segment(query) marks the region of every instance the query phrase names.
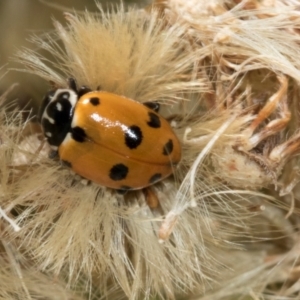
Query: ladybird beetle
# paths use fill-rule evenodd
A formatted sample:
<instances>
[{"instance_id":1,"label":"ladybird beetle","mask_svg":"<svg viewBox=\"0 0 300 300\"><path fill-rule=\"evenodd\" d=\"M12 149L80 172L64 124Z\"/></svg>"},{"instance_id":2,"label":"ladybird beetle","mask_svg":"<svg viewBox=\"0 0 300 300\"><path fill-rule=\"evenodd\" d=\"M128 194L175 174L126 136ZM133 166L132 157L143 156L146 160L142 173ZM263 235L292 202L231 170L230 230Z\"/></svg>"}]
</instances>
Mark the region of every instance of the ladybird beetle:
<instances>
[{"instance_id":1,"label":"ladybird beetle","mask_svg":"<svg viewBox=\"0 0 300 300\"><path fill-rule=\"evenodd\" d=\"M168 122L155 111L158 107L154 103L142 104L126 97L103 91L92 91L84 86L77 91L75 79L69 79L69 89L60 88L52 90L45 95L41 106L39 119L45 136L52 149L58 154L59 159L76 173L87 179L107 187L124 191L144 188L157 182L172 174L175 166L179 163L181 156L181 146L179 141Z\"/></svg>"}]
</instances>

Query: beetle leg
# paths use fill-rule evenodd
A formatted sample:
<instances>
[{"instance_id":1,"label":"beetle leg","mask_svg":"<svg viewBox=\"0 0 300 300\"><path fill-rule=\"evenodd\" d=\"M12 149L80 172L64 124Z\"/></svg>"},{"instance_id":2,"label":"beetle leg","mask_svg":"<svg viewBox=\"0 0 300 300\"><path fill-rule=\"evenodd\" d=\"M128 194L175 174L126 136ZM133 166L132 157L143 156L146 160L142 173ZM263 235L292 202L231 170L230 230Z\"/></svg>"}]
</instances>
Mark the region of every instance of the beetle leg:
<instances>
[{"instance_id":1,"label":"beetle leg","mask_svg":"<svg viewBox=\"0 0 300 300\"><path fill-rule=\"evenodd\" d=\"M125 195L128 191L123 189L117 189L116 192L121 195Z\"/></svg>"},{"instance_id":2,"label":"beetle leg","mask_svg":"<svg viewBox=\"0 0 300 300\"><path fill-rule=\"evenodd\" d=\"M131 190L131 189L125 186L123 188L117 189L116 188L117 193L121 195L125 195L127 192Z\"/></svg>"},{"instance_id":3,"label":"beetle leg","mask_svg":"<svg viewBox=\"0 0 300 300\"><path fill-rule=\"evenodd\" d=\"M73 90L78 96L78 98L79 98L85 94L92 91L90 88L86 86L81 86L78 90L77 84L75 78L70 77L69 79L68 77L68 82L69 88Z\"/></svg>"},{"instance_id":4,"label":"beetle leg","mask_svg":"<svg viewBox=\"0 0 300 300\"><path fill-rule=\"evenodd\" d=\"M156 112L158 112L160 108L160 104L157 102L153 102L149 101L151 102L146 102L142 103L142 104L151 109L155 111Z\"/></svg>"},{"instance_id":5,"label":"beetle leg","mask_svg":"<svg viewBox=\"0 0 300 300\"><path fill-rule=\"evenodd\" d=\"M58 157L58 151L56 150L50 150L48 157L51 159L54 159Z\"/></svg>"},{"instance_id":6,"label":"beetle leg","mask_svg":"<svg viewBox=\"0 0 300 300\"><path fill-rule=\"evenodd\" d=\"M143 191L147 205L152 209L158 208L159 206L159 200L156 194L151 187L146 187L148 188L144 188Z\"/></svg>"},{"instance_id":7,"label":"beetle leg","mask_svg":"<svg viewBox=\"0 0 300 300\"><path fill-rule=\"evenodd\" d=\"M78 93L77 84L75 78L71 77L66 81L68 81L68 85L70 89L71 89L76 93Z\"/></svg>"}]
</instances>

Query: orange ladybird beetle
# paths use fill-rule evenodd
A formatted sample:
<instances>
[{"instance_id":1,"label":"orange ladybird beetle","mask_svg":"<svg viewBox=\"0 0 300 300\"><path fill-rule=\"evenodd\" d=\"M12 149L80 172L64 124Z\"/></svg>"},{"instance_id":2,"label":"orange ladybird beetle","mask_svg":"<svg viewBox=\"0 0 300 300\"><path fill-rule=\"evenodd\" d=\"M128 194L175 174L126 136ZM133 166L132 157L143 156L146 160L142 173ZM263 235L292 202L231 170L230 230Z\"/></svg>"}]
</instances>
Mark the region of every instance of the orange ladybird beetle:
<instances>
[{"instance_id":1,"label":"orange ladybird beetle","mask_svg":"<svg viewBox=\"0 0 300 300\"><path fill-rule=\"evenodd\" d=\"M102 91L92 91L83 85L78 91L75 80L70 78L68 89L55 89L48 92L45 96L42 103L39 117L46 139L61 161L68 166L75 172L85 178L104 186L122 191L141 189L157 182L172 174L175 166L179 163L181 156L181 146L179 141L168 122L158 114L158 104L151 102L143 104L122 96Z\"/></svg>"}]
</instances>

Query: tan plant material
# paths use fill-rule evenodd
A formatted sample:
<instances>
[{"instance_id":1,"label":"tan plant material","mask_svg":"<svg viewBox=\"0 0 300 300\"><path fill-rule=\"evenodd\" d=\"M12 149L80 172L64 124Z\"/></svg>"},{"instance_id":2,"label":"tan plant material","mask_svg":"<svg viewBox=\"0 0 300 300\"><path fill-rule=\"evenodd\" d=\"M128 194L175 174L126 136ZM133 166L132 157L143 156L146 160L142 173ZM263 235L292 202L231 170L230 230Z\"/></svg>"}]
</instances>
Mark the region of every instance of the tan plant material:
<instances>
[{"instance_id":1,"label":"tan plant material","mask_svg":"<svg viewBox=\"0 0 300 300\"><path fill-rule=\"evenodd\" d=\"M18 240L24 249L30 249L30 258L35 261L38 270L58 276L65 276L70 286L75 288L84 277L88 291L100 290L101 295L110 298L112 292L119 291L131 299L156 295L166 298L173 298L175 294L186 293L196 288L204 291L208 283L215 277L218 264L206 247L206 243L211 244L215 238L210 229L211 219L198 220L199 214L205 214L204 207L200 206L184 213L186 220L174 227L173 232L162 233L164 216L176 205L177 189L189 166L189 155L185 158L186 162L174 172L174 176L154 186L153 191L159 200L159 207L148 207L143 191L130 192L124 196L112 190L91 183L87 184L56 161L47 157L48 146L40 147L42 141L29 141L35 148L27 155L27 163L22 157L22 166L27 165L17 179L10 182L2 205L6 213L16 210L14 221L22 230L16 231L6 222L10 237ZM56 22L57 37L49 36L48 40L34 38L40 48L53 53L53 61L48 61L36 52L25 50L19 54L19 58L29 71L45 79L55 86L67 87L67 77L75 77L79 85L86 85L95 90L99 85L104 90L129 97L141 102L156 100L162 104L162 113L171 123L179 137L183 135L191 108L200 100L201 93L209 90L205 79L198 76L198 58L207 55L202 49L196 50L182 38L183 32L177 25L165 29L163 21L155 14L149 15L140 11L131 10L126 12L120 7L113 12L107 13L77 15L66 14L67 28ZM18 156L12 161L3 161L5 165L19 165ZM188 103L190 98L195 98L195 103ZM164 244L159 243L160 238L165 240Z\"/></svg>"},{"instance_id":2,"label":"tan plant material","mask_svg":"<svg viewBox=\"0 0 300 300\"><path fill-rule=\"evenodd\" d=\"M182 144L183 157L173 176L153 186L151 192L159 201L159 205L148 201L142 191L129 192L125 195L83 180L47 155L49 148L42 140L39 130L33 132L23 131L30 123L17 122L3 113L1 121L2 143L0 148L1 164L1 225L6 238L14 242L20 252L33 264L37 271L54 278L64 278L69 287L75 290L86 290L89 298L126 299L154 298L173 299L177 296L194 299L222 299L228 297L260 297L267 291L270 295L293 296L298 292L296 279L298 239L297 194L299 175L297 165L300 146L299 123L299 92L297 82L300 77L298 53L300 16L289 2L223 1L157 1L146 11L130 10L126 13L121 5L109 13L100 10L98 15L87 12L81 15L66 13L67 27L54 21L57 35L33 39L38 48L54 55L50 61L39 52L24 49L17 56L27 71L37 75L56 87L67 87L67 77L74 77L79 84L126 96L140 102L158 100L162 106L161 113L172 125ZM35 298L28 288L29 297Z\"/></svg>"},{"instance_id":3,"label":"tan plant material","mask_svg":"<svg viewBox=\"0 0 300 300\"><path fill-rule=\"evenodd\" d=\"M219 126L217 120L224 116L237 115L235 120L215 143L207 155L207 159L199 168L209 167L212 183L219 179L228 187L243 190L260 191L275 198L269 203L252 197L253 205L250 209L257 212L260 218L251 218L251 228L244 227L238 234L262 235L265 242L257 243L250 247L243 243L251 251L245 255L244 264L232 264L238 275L230 282L220 274L220 288L213 292L194 299L226 299L232 297L258 298L287 297L299 299L299 285L295 275L298 271L298 248L299 182L298 156L300 143L299 122L299 91L300 67L298 58L300 14L294 1L192 1L170 0L168 1L156 1L152 6L158 9L169 25L180 24L194 48L210 48L210 54L200 64L210 82L212 93L205 98L211 110L207 120L212 124L216 124L210 135L198 132L191 125L187 133L185 142L199 145L211 141ZM232 252L220 259L230 265ZM233 126L238 120L242 123L238 127ZM261 261L250 261L260 256ZM287 212L286 205L291 206Z\"/></svg>"},{"instance_id":4,"label":"tan plant material","mask_svg":"<svg viewBox=\"0 0 300 300\"><path fill-rule=\"evenodd\" d=\"M1 259L0 257L1 269L0 275L1 285L0 295L1 299L14 300L17 298L24 299L68 299L81 300L85 299L83 296L83 292L78 289L77 293L66 289L65 283L63 279L58 277L54 278L51 274L46 274L42 272L37 272L34 263L25 256L17 249L17 244L11 242L2 237L1 238Z\"/></svg>"}]
</instances>

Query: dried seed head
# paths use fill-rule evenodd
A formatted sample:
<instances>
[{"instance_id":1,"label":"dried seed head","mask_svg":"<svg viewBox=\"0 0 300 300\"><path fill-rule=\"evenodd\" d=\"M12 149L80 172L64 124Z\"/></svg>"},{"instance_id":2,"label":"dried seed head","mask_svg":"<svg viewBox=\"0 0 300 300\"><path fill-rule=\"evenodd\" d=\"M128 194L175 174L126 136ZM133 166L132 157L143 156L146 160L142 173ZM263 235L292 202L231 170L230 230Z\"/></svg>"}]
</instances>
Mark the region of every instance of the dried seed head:
<instances>
[{"instance_id":1,"label":"dried seed head","mask_svg":"<svg viewBox=\"0 0 300 300\"><path fill-rule=\"evenodd\" d=\"M91 183L85 186L67 169L39 153L40 159L34 167L34 172L21 177L11 184L7 197L14 198L9 207L17 211L16 221L22 228L20 232L11 234L21 240L22 246L30 249L40 271L50 271L57 275L65 274L71 286L82 278L86 279L87 285L100 287L101 292L109 297L111 280L118 282L117 290L122 290L127 297L134 299L145 291L150 295L158 295L171 298L181 290L188 291L193 289L204 290L216 273L215 263L212 255L206 250L206 243L211 245L210 220L198 220L196 211L201 212L204 207L197 207L193 213L185 212L185 221L174 228L174 235L169 233L170 239L160 245L158 236L163 219L176 203L176 193L181 177L179 167L174 176L152 187L160 202L160 206L148 207L143 191L128 192L125 196ZM183 113L189 113L189 104L185 103L188 97L199 98L202 91L207 91L206 79L198 78L199 68L197 62L203 55L202 49L194 49L183 37L183 32L179 26L164 27L165 23L157 17L156 13L148 15L140 11L125 11L121 7L109 15L101 11L98 17L87 12L83 16L66 14L69 27L65 28L56 22L57 37L46 40L34 39L39 47L50 52L54 57L53 61L49 61L35 52L25 51L19 54L19 58L30 71L60 87L67 86L66 78L72 76L81 84L96 90L99 85L104 90L129 97L141 102L156 100L166 105L162 113L171 120L178 118L174 130L180 134L186 121ZM58 43L57 36L63 43L63 47ZM199 248L199 238L204 242ZM187 257L186 251L192 252Z\"/></svg>"},{"instance_id":2,"label":"dried seed head","mask_svg":"<svg viewBox=\"0 0 300 300\"><path fill-rule=\"evenodd\" d=\"M67 14L68 28L54 22L58 35L47 40L35 39L37 45L55 56L50 61L35 52L23 51L18 57L30 71L59 86L66 87L66 77L74 77L82 84L127 96L141 102L156 100L165 105L161 113L170 120L183 145L183 159L173 177L154 186L153 190L160 200L160 205L148 206L142 191L130 192L124 196L93 184L84 185L69 171L40 153L36 163L12 176L8 167L12 162L9 155L1 162L5 166L2 178L5 193L2 204L6 213L14 212L14 222L22 229L15 233L7 222L5 229L8 235L29 251L38 269L65 277L71 285L79 282L108 298L119 293L128 298L137 299L142 293L145 298L155 295L165 298L174 298L174 294L201 293L221 274L225 277L220 261L236 268L236 261L232 261L232 249L224 252L223 247L242 240L269 239L269 228L277 227L282 236L291 234L291 224L279 208L265 205L264 199L271 199L277 204L280 199L257 193L258 188L278 184L278 176L287 172L285 161L298 152L298 121L299 101L288 102L289 92L298 100L297 86L292 79L299 79L298 36L291 34L290 27L300 23L296 13L286 8L285 13L264 15L256 11L248 11L240 5L230 12L224 5L206 2L205 8L199 12L196 5L188 8L191 14L180 14L172 5L168 0L164 18L153 11L149 14L139 11L126 12L121 8L110 14L102 12L97 16L87 13L81 16ZM253 260L243 256L246 263L231 276L246 278L239 275L253 267ZM288 238L289 255L294 259L296 246L292 238ZM18 142L13 135L6 138L13 141L4 153L11 153ZM265 250L260 256L261 262L270 258ZM255 278L248 276L249 286L255 286ZM26 152L25 162L31 162L32 153ZM286 180L294 184L298 175L294 176ZM274 252L279 247L274 243L269 246ZM244 282L240 278L236 283L244 288ZM270 169L268 159L275 161ZM165 242L160 245L157 234ZM289 185L284 181L285 191ZM279 238L274 232L272 237Z\"/></svg>"}]
</instances>

